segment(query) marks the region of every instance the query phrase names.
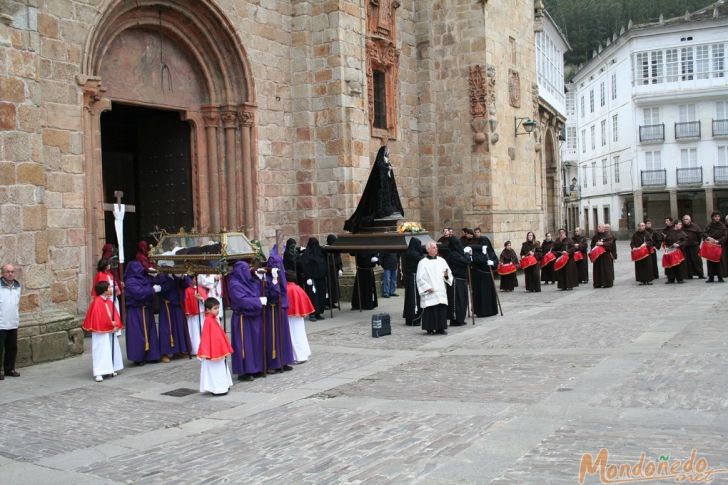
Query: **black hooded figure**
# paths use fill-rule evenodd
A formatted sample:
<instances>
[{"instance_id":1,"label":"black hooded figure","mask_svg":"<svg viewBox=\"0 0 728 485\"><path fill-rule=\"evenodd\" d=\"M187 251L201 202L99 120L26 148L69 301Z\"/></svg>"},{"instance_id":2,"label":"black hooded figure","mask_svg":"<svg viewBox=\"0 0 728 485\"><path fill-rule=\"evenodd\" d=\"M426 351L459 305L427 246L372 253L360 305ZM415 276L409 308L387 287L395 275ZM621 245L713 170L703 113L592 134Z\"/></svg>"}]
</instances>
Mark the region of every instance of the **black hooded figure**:
<instances>
[{"instance_id":1,"label":"black hooded figure","mask_svg":"<svg viewBox=\"0 0 728 485\"><path fill-rule=\"evenodd\" d=\"M339 299L340 297L339 274L343 271L343 263L340 253L331 253L327 255L327 276L330 287L330 297L326 304L340 309ZM329 234L327 237L327 246L331 246L338 238L333 234Z\"/></svg>"},{"instance_id":2,"label":"black hooded figure","mask_svg":"<svg viewBox=\"0 0 728 485\"><path fill-rule=\"evenodd\" d=\"M287 240L283 257L284 265L285 270L287 270L295 272L298 258L298 254L296 246L296 240L292 238Z\"/></svg>"},{"instance_id":3,"label":"black hooded figure","mask_svg":"<svg viewBox=\"0 0 728 485\"><path fill-rule=\"evenodd\" d=\"M411 237L408 248L404 256L403 273L403 277L405 288L403 317L407 326L420 326L423 309L421 308L420 297L416 282L416 274L418 265L420 261L424 256L424 250L421 241L415 237Z\"/></svg>"},{"instance_id":4,"label":"black hooded figure","mask_svg":"<svg viewBox=\"0 0 728 485\"><path fill-rule=\"evenodd\" d=\"M351 303L354 310L369 310L378 307L378 302L375 281L374 269L379 260L375 252L366 254L359 254L355 255L356 267L356 271Z\"/></svg>"},{"instance_id":5,"label":"black hooded figure","mask_svg":"<svg viewBox=\"0 0 728 485\"><path fill-rule=\"evenodd\" d=\"M317 238L309 238L306 249L300 257L300 265L302 272L301 278L304 283L304 288L314 307L314 313L309 319L313 321L325 319L323 315L327 298L328 289L326 275L327 271L326 262L326 257Z\"/></svg>"},{"instance_id":6,"label":"black hooded figure","mask_svg":"<svg viewBox=\"0 0 728 485\"><path fill-rule=\"evenodd\" d=\"M448 314L450 321L450 326L458 326L465 325L465 320L468 309L468 294L469 290L468 281L468 268L471 261L469 257L464 253L464 249L460 239L454 237L450 239L448 246L449 250L445 257L445 259L453 274L454 280L452 285L447 286L448 298Z\"/></svg>"},{"instance_id":7,"label":"black hooded figure","mask_svg":"<svg viewBox=\"0 0 728 485\"><path fill-rule=\"evenodd\" d=\"M366 185L354 214L347 220L344 226L345 230L354 233L358 232L360 228L373 225L375 219L382 219L397 214L403 217L404 213L398 192L391 164L388 159L389 152L387 146L382 146L379 150L373 167Z\"/></svg>"}]
</instances>

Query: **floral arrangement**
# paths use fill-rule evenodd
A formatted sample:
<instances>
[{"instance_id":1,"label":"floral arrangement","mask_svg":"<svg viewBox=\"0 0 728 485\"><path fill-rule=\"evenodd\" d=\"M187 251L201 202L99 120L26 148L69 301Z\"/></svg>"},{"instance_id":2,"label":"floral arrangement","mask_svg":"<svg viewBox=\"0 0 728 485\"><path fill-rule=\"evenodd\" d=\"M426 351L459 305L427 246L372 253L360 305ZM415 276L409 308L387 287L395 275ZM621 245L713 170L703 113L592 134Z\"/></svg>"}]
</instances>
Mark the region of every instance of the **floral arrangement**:
<instances>
[{"instance_id":1,"label":"floral arrangement","mask_svg":"<svg viewBox=\"0 0 728 485\"><path fill-rule=\"evenodd\" d=\"M427 232L419 223L415 222L405 222L398 227L398 232L403 233L408 232L412 233L416 233Z\"/></svg>"}]
</instances>

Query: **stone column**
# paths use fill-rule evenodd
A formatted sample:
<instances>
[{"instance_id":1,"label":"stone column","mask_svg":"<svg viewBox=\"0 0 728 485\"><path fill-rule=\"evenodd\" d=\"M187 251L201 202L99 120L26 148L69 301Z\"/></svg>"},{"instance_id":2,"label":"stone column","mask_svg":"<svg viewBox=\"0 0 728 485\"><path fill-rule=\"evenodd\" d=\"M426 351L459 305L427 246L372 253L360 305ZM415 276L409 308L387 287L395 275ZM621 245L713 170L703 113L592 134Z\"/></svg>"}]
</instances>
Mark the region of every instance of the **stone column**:
<instances>
[{"instance_id":1,"label":"stone column","mask_svg":"<svg viewBox=\"0 0 728 485\"><path fill-rule=\"evenodd\" d=\"M217 132L219 124L219 113L216 108L210 107L205 107L203 112L205 123L207 139L207 149L208 185L207 190L209 198L210 218L210 230L213 232L219 231L221 226L220 207L220 177L218 165L217 136Z\"/></svg>"},{"instance_id":2,"label":"stone column","mask_svg":"<svg viewBox=\"0 0 728 485\"><path fill-rule=\"evenodd\" d=\"M237 193L235 183L238 161L236 155L236 148L237 115L235 110L228 106L222 113L221 116L224 128L225 150L225 161L224 180L220 181L225 188L225 199L226 201L224 214L226 214L225 225L228 230L234 231L240 228L236 207L236 199Z\"/></svg>"},{"instance_id":3,"label":"stone column","mask_svg":"<svg viewBox=\"0 0 728 485\"><path fill-rule=\"evenodd\" d=\"M239 116L241 127L242 176L241 180L244 211L244 216L243 223L246 234L250 237L254 234L255 226L255 170L254 155L255 151L253 129L255 118L255 112L248 106L239 108Z\"/></svg>"},{"instance_id":4,"label":"stone column","mask_svg":"<svg viewBox=\"0 0 728 485\"><path fill-rule=\"evenodd\" d=\"M682 217L678 214L677 189L669 189L670 216L678 220Z\"/></svg>"},{"instance_id":5,"label":"stone column","mask_svg":"<svg viewBox=\"0 0 728 485\"><path fill-rule=\"evenodd\" d=\"M710 214L714 211L714 207L713 188L711 187L706 187L705 190L706 212L707 217L710 222Z\"/></svg>"},{"instance_id":6,"label":"stone column","mask_svg":"<svg viewBox=\"0 0 728 485\"><path fill-rule=\"evenodd\" d=\"M641 190L634 192L634 202L635 222L635 226L638 226L640 222L642 222L644 217L643 194Z\"/></svg>"}]
</instances>

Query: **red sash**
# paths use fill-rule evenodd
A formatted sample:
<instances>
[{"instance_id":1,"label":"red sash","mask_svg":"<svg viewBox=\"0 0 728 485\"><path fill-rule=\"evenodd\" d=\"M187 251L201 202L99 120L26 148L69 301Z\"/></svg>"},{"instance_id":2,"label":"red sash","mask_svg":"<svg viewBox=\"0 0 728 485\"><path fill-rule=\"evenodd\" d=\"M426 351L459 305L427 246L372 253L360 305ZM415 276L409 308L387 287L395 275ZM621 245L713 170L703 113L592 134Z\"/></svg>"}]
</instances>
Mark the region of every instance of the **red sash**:
<instances>
[{"instance_id":1,"label":"red sash","mask_svg":"<svg viewBox=\"0 0 728 485\"><path fill-rule=\"evenodd\" d=\"M534 255L528 255L522 258L520 263L521 269L527 269L527 268L537 264L538 261Z\"/></svg>"},{"instance_id":2,"label":"red sash","mask_svg":"<svg viewBox=\"0 0 728 485\"><path fill-rule=\"evenodd\" d=\"M631 254L631 258L633 262L639 261L643 259L648 257L650 254L649 248L646 246L640 246L640 247L632 249Z\"/></svg>"},{"instance_id":3,"label":"red sash","mask_svg":"<svg viewBox=\"0 0 728 485\"><path fill-rule=\"evenodd\" d=\"M598 258L605 253L606 253L606 251L603 246L595 246L589 253L589 258L592 263L595 263Z\"/></svg>"},{"instance_id":4,"label":"red sash","mask_svg":"<svg viewBox=\"0 0 728 485\"><path fill-rule=\"evenodd\" d=\"M679 247L675 249L666 251L663 256L662 260L662 264L663 268L671 268L677 266L683 262L685 258L683 252Z\"/></svg>"},{"instance_id":5,"label":"red sash","mask_svg":"<svg viewBox=\"0 0 728 485\"><path fill-rule=\"evenodd\" d=\"M545 267L556 259L556 257L552 251L548 251L543 257L541 263L541 267L543 268Z\"/></svg>"},{"instance_id":6,"label":"red sash","mask_svg":"<svg viewBox=\"0 0 728 485\"><path fill-rule=\"evenodd\" d=\"M722 252L723 250L721 245L704 241L700 247L699 251L699 255L703 258L707 260L718 264L721 260Z\"/></svg>"},{"instance_id":7,"label":"red sash","mask_svg":"<svg viewBox=\"0 0 728 485\"><path fill-rule=\"evenodd\" d=\"M509 263L505 264L499 264L498 269L498 274L502 276L506 275L511 274L517 271L517 266L513 263Z\"/></svg>"},{"instance_id":8,"label":"red sash","mask_svg":"<svg viewBox=\"0 0 728 485\"><path fill-rule=\"evenodd\" d=\"M580 251L576 251L574 254L574 261L577 262L582 261L584 258L583 253Z\"/></svg>"}]
</instances>

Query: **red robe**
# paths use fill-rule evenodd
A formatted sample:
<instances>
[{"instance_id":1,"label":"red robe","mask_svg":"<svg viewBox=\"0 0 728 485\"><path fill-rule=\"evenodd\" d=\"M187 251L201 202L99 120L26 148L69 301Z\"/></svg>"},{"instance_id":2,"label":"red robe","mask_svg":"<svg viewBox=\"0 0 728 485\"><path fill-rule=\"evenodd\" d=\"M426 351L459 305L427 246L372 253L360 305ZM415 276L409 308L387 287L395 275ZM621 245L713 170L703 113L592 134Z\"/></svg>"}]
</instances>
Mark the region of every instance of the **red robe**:
<instances>
[{"instance_id":1,"label":"red robe","mask_svg":"<svg viewBox=\"0 0 728 485\"><path fill-rule=\"evenodd\" d=\"M199 303L196 296L197 294L195 287L189 286L185 289L184 298L184 303L183 308L185 316L195 315L199 314ZM202 296L202 293L199 294Z\"/></svg>"},{"instance_id":2,"label":"red robe","mask_svg":"<svg viewBox=\"0 0 728 485\"><path fill-rule=\"evenodd\" d=\"M107 299L97 295L92 301L87 311L87 314L82 327L86 332L109 333L117 330L123 328L120 316L115 307L111 298Z\"/></svg>"},{"instance_id":3,"label":"red robe","mask_svg":"<svg viewBox=\"0 0 728 485\"><path fill-rule=\"evenodd\" d=\"M223 329L219 323L216 317L210 314L206 314L197 355L199 359L219 360L231 355L233 351L232 347Z\"/></svg>"},{"instance_id":4,"label":"red robe","mask_svg":"<svg viewBox=\"0 0 728 485\"><path fill-rule=\"evenodd\" d=\"M310 299L304 290L295 283L289 281L287 284L287 294L289 302L288 312L288 316L304 317L314 312L314 308Z\"/></svg>"},{"instance_id":5,"label":"red robe","mask_svg":"<svg viewBox=\"0 0 728 485\"><path fill-rule=\"evenodd\" d=\"M96 296L95 290L96 284L102 281L110 283L110 279L112 280L115 278L111 272L101 271L96 273L96 275L92 285L91 292L91 297ZM120 289L117 282L115 280L115 291L114 289L117 299L120 295Z\"/></svg>"}]
</instances>

